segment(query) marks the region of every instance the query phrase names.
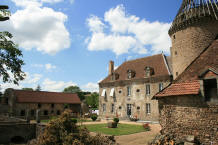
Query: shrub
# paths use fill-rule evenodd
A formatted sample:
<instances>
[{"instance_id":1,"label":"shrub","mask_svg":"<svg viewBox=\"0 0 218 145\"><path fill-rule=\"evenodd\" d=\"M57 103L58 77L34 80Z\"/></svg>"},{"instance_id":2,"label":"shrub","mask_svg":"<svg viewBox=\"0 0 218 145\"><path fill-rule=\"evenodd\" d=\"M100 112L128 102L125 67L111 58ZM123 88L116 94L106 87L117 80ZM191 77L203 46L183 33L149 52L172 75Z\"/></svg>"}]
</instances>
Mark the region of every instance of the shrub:
<instances>
[{"instance_id":1,"label":"shrub","mask_svg":"<svg viewBox=\"0 0 218 145\"><path fill-rule=\"evenodd\" d=\"M143 127L146 131L150 131L150 127L148 123L144 124L143 123Z\"/></svg>"},{"instance_id":2,"label":"shrub","mask_svg":"<svg viewBox=\"0 0 218 145\"><path fill-rule=\"evenodd\" d=\"M108 122L108 128L117 128L117 122Z\"/></svg>"},{"instance_id":3,"label":"shrub","mask_svg":"<svg viewBox=\"0 0 218 145\"><path fill-rule=\"evenodd\" d=\"M118 119L117 117L113 119L114 122L119 123L119 117Z\"/></svg>"},{"instance_id":4,"label":"shrub","mask_svg":"<svg viewBox=\"0 0 218 145\"><path fill-rule=\"evenodd\" d=\"M94 113L91 117L92 120L95 121L97 120L98 116L95 114Z\"/></svg>"},{"instance_id":5,"label":"shrub","mask_svg":"<svg viewBox=\"0 0 218 145\"><path fill-rule=\"evenodd\" d=\"M78 122L76 118L72 118L72 122L76 124Z\"/></svg>"},{"instance_id":6,"label":"shrub","mask_svg":"<svg viewBox=\"0 0 218 145\"><path fill-rule=\"evenodd\" d=\"M34 140L27 145L114 145L115 143L114 137L106 137L102 136L99 134L95 136L90 135L89 131L84 127L77 126L72 120L70 113L71 113L70 110L65 110L63 114L58 118L50 121L46 127L45 127L44 131L40 133L36 140Z\"/></svg>"}]
</instances>

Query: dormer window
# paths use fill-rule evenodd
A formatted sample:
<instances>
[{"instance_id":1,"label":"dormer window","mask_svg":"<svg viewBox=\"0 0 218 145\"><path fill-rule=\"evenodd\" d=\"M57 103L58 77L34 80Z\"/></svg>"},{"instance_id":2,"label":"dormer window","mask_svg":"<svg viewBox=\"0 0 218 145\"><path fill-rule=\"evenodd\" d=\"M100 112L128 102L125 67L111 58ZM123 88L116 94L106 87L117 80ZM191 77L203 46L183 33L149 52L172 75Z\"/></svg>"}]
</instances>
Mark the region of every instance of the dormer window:
<instances>
[{"instance_id":1,"label":"dormer window","mask_svg":"<svg viewBox=\"0 0 218 145\"><path fill-rule=\"evenodd\" d=\"M119 74L117 73L112 73L111 78L112 81L118 80L119 78Z\"/></svg>"},{"instance_id":2,"label":"dormer window","mask_svg":"<svg viewBox=\"0 0 218 145\"><path fill-rule=\"evenodd\" d=\"M128 70L127 73L127 78L130 79L135 77L135 72L132 70Z\"/></svg>"},{"instance_id":3,"label":"dormer window","mask_svg":"<svg viewBox=\"0 0 218 145\"><path fill-rule=\"evenodd\" d=\"M145 67L145 77L149 77L154 74L154 69L151 67Z\"/></svg>"}]
</instances>

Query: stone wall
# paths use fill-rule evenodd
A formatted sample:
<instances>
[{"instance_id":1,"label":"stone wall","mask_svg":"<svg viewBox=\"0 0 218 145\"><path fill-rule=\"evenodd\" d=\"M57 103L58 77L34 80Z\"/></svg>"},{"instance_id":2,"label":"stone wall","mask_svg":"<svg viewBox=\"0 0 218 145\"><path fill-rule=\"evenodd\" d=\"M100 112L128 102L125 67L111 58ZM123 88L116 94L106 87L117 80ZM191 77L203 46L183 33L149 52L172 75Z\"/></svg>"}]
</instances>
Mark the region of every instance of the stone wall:
<instances>
[{"instance_id":1,"label":"stone wall","mask_svg":"<svg viewBox=\"0 0 218 145\"><path fill-rule=\"evenodd\" d=\"M175 97L175 100L171 98L172 103L173 101L177 102L176 106L171 103L168 103L171 105L168 105L162 104L161 114L160 118L160 122L162 129L162 134L169 134L174 135L177 140L185 140L185 137L189 135L194 135L197 140L204 144L206 144L210 145L212 141L213 144L218 144L218 105L210 105L203 103L202 104L200 108L199 103L193 104L186 104L186 106L182 100L180 103L184 105L178 105L177 99ZM197 100L200 98L196 97L195 99Z\"/></svg>"},{"instance_id":2,"label":"stone wall","mask_svg":"<svg viewBox=\"0 0 218 145\"><path fill-rule=\"evenodd\" d=\"M36 136L36 124L20 123L3 123L5 124L0 124L0 144L8 144L13 142L13 140L15 144L17 140L19 144L19 142L21 143L25 143L30 140L35 138Z\"/></svg>"},{"instance_id":3,"label":"stone wall","mask_svg":"<svg viewBox=\"0 0 218 145\"><path fill-rule=\"evenodd\" d=\"M214 41L217 36L218 32L218 23L217 21L213 21L211 22L203 22L189 27L183 30L181 30L175 33L170 36L171 38L172 44L171 51L172 63L173 73L174 79L185 70L188 65L197 57L198 57L200 53ZM178 72L178 75L175 73Z\"/></svg>"},{"instance_id":4,"label":"stone wall","mask_svg":"<svg viewBox=\"0 0 218 145\"><path fill-rule=\"evenodd\" d=\"M132 81L126 82L122 84L103 87L100 86L99 95L100 93L99 102L99 111L100 117L104 118L107 117L112 118L117 116L121 119L129 119L127 115L127 104L131 104L132 106L132 110L131 115L135 117L136 115L139 120L156 121L160 120L159 119L159 115L158 102L155 100L151 100L151 99L155 93L156 94L159 90L159 83L163 83L164 87L168 86L170 82L165 80L166 81L160 82L146 82L148 83L140 82L134 82ZM146 103L149 103L151 106L151 113L146 113ZM150 95L146 95L146 84L150 84ZM104 96L101 96L103 89L107 90L106 91L107 96L107 100L104 99ZM127 97L127 86L131 86L131 95ZM110 92L113 88L115 89L115 93L114 97L110 96ZM106 110L104 113L103 108L103 104L106 104ZM114 112L111 112L112 108L112 104L114 104Z\"/></svg>"}]
</instances>

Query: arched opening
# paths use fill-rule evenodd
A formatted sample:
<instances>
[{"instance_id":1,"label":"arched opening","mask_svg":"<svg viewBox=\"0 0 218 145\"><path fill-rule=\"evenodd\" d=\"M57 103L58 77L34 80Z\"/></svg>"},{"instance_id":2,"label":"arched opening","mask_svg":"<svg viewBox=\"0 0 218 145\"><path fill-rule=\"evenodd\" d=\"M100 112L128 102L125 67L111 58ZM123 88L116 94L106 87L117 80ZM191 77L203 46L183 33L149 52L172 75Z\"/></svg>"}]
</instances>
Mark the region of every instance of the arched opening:
<instances>
[{"instance_id":1,"label":"arched opening","mask_svg":"<svg viewBox=\"0 0 218 145\"><path fill-rule=\"evenodd\" d=\"M15 144L25 143L25 141L23 137L19 136L13 136L15 137L11 138L11 143L17 143Z\"/></svg>"}]
</instances>

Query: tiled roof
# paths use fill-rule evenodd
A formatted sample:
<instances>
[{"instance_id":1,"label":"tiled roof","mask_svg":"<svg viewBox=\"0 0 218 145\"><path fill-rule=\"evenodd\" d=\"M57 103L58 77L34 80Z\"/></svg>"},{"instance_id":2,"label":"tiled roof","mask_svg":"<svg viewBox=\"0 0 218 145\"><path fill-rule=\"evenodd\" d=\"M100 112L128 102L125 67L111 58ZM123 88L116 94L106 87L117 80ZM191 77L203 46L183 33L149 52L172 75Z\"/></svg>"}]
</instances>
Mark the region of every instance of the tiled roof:
<instances>
[{"instance_id":1,"label":"tiled roof","mask_svg":"<svg viewBox=\"0 0 218 145\"><path fill-rule=\"evenodd\" d=\"M129 70L133 70L135 73L135 77L130 80L139 79L145 78L145 67L150 67L154 69L154 73L152 76L152 77L163 76L169 76L171 75L169 69L167 60L163 54L157 54L159 55L155 55L147 57L137 59L133 60L127 61L122 64L116 69L114 73L119 74L119 79L115 80L118 81L128 80L127 77L127 71ZM111 80L111 74L104 79L104 80L100 82L100 84L102 83L115 82Z\"/></svg>"},{"instance_id":2,"label":"tiled roof","mask_svg":"<svg viewBox=\"0 0 218 145\"><path fill-rule=\"evenodd\" d=\"M184 82L194 80L198 80L199 78L197 77L201 74L200 73L206 70L211 68L217 70L218 68L218 40L214 40L214 42L199 55L185 70L182 74L178 76L174 83Z\"/></svg>"},{"instance_id":3,"label":"tiled roof","mask_svg":"<svg viewBox=\"0 0 218 145\"><path fill-rule=\"evenodd\" d=\"M63 103L72 104L80 104L81 102L77 94L67 93L50 92L38 91L30 91L18 90L14 90L14 94L18 103L50 103L65 104Z\"/></svg>"},{"instance_id":4,"label":"tiled roof","mask_svg":"<svg viewBox=\"0 0 218 145\"><path fill-rule=\"evenodd\" d=\"M199 94L200 88L200 82L198 80L194 80L196 81L181 83L171 84L171 85L155 95L154 98L159 98L167 96L171 96L188 95L195 95Z\"/></svg>"}]
</instances>

